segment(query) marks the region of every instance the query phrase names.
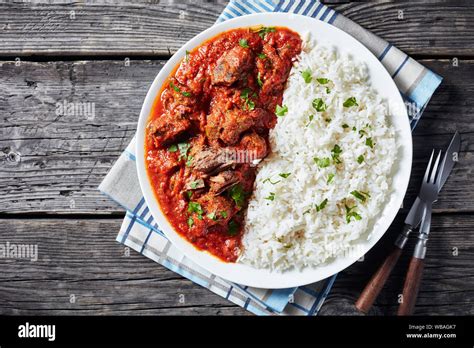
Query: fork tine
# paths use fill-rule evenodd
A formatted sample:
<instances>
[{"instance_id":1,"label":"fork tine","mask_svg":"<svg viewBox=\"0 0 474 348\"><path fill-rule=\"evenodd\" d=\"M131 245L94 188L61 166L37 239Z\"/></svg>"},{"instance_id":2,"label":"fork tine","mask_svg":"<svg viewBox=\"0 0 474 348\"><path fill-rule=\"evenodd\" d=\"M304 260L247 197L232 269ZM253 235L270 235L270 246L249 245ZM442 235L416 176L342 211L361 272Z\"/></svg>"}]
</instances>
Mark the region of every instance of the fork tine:
<instances>
[{"instance_id":1,"label":"fork tine","mask_svg":"<svg viewBox=\"0 0 474 348\"><path fill-rule=\"evenodd\" d=\"M448 153L449 152L445 152L444 156L439 168L438 174L436 180L436 184L438 187L439 188L440 186L443 174L443 170L447 159Z\"/></svg>"},{"instance_id":2,"label":"fork tine","mask_svg":"<svg viewBox=\"0 0 474 348\"><path fill-rule=\"evenodd\" d=\"M428 182L429 172L430 172L431 164L433 157L434 153L434 149L433 149L429 162L427 166L423 180L423 182Z\"/></svg>"},{"instance_id":3,"label":"fork tine","mask_svg":"<svg viewBox=\"0 0 474 348\"><path fill-rule=\"evenodd\" d=\"M442 151L440 150L437 157L434 165L433 168L430 179L430 183L434 184L435 183L436 173L440 171L438 167Z\"/></svg>"}]
</instances>

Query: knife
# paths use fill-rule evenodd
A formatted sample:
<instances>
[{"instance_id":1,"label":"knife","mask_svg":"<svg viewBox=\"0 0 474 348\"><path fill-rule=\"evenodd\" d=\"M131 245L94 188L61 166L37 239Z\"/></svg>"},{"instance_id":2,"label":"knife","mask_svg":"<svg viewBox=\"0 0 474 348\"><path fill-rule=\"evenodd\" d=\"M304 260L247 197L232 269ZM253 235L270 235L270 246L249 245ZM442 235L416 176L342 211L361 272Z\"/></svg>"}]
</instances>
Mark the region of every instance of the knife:
<instances>
[{"instance_id":1,"label":"knife","mask_svg":"<svg viewBox=\"0 0 474 348\"><path fill-rule=\"evenodd\" d=\"M364 313L368 312L385 284L385 283L398 260L411 232L419 225L423 218L425 213L425 205L421 200L418 195L409 212L405 220L405 224L402 231L397 238L395 242L395 246L391 252L370 280L362 292L355 305L358 310ZM456 132L453 137L443 158L442 167L441 180L438 187L438 192L440 191L447 179L456 161L455 160L460 148L460 134Z\"/></svg>"}]
</instances>

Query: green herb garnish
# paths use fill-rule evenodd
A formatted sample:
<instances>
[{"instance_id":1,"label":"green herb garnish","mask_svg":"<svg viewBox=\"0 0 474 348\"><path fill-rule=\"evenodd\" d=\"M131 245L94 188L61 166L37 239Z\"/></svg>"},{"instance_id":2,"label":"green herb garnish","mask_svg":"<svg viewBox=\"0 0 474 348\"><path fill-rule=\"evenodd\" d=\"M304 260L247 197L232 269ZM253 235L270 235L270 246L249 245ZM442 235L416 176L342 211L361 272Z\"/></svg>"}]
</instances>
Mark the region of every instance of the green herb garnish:
<instances>
[{"instance_id":1,"label":"green herb garnish","mask_svg":"<svg viewBox=\"0 0 474 348\"><path fill-rule=\"evenodd\" d=\"M264 198L267 200L274 201L275 197L275 193L271 192L270 191L270 195Z\"/></svg>"},{"instance_id":2,"label":"green herb garnish","mask_svg":"<svg viewBox=\"0 0 474 348\"><path fill-rule=\"evenodd\" d=\"M337 164L341 163L341 161L339 157L342 152L342 150L339 145L336 144L331 151L332 155L331 155L334 162Z\"/></svg>"},{"instance_id":3,"label":"green herb garnish","mask_svg":"<svg viewBox=\"0 0 474 348\"><path fill-rule=\"evenodd\" d=\"M335 176L335 174L333 173L331 173L328 175L327 184L330 184Z\"/></svg>"},{"instance_id":4,"label":"green herb garnish","mask_svg":"<svg viewBox=\"0 0 474 348\"><path fill-rule=\"evenodd\" d=\"M188 212L191 213L197 213L198 215L202 215L203 213L203 212L202 208L200 204L196 202L189 202L188 205Z\"/></svg>"},{"instance_id":5,"label":"green herb garnish","mask_svg":"<svg viewBox=\"0 0 474 348\"><path fill-rule=\"evenodd\" d=\"M308 117L309 121L308 122L305 126L306 127L311 123L314 118L314 115L309 115Z\"/></svg>"},{"instance_id":6,"label":"green herb garnish","mask_svg":"<svg viewBox=\"0 0 474 348\"><path fill-rule=\"evenodd\" d=\"M246 88L241 91L241 98L244 102L244 104L243 109L246 110L253 111L255 107L255 103L249 98L256 96L256 94L251 92L253 91L249 88Z\"/></svg>"},{"instance_id":7,"label":"green herb garnish","mask_svg":"<svg viewBox=\"0 0 474 348\"><path fill-rule=\"evenodd\" d=\"M324 168L329 166L330 164L330 158L328 157L322 158L314 157L313 159L316 164L317 164L319 168Z\"/></svg>"},{"instance_id":8,"label":"green herb garnish","mask_svg":"<svg viewBox=\"0 0 474 348\"><path fill-rule=\"evenodd\" d=\"M327 106L321 98L317 98L313 100L312 104L313 108L315 108L317 112L322 112L327 110Z\"/></svg>"},{"instance_id":9,"label":"green herb garnish","mask_svg":"<svg viewBox=\"0 0 474 348\"><path fill-rule=\"evenodd\" d=\"M275 32L276 31L275 27L261 27L253 31L257 33L263 40L267 34L271 32Z\"/></svg>"},{"instance_id":10,"label":"green herb garnish","mask_svg":"<svg viewBox=\"0 0 474 348\"><path fill-rule=\"evenodd\" d=\"M358 104L355 97L351 97L347 99L343 104L344 107L347 107L358 106Z\"/></svg>"},{"instance_id":11,"label":"green herb garnish","mask_svg":"<svg viewBox=\"0 0 474 348\"><path fill-rule=\"evenodd\" d=\"M233 220L231 220L228 225L228 234L232 236L238 234L239 229L239 225Z\"/></svg>"},{"instance_id":12,"label":"green herb garnish","mask_svg":"<svg viewBox=\"0 0 474 348\"><path fill-rule=\"evenodd\" d=\"M277 105L276 107L275 114L280 117L285 116L288 111L288 107L285 105L281 106Z\"/></svg>"},{"instance_id":13,"label":"green herb garnish","mask_svg":"<svg viewBox=\"0 0 474 348\"><path fill-rule=\"evenodd\" d=\"M308 84L312 81L311 70L309 69L307 69L303 71L302 70L301 75L306 83Z\"/></svg>"},{"instance_id":14,"label":"green herb garnish","mask_svg":"<svg viewBox=\"0 0 474 348\"><path fill-rule=\"evenodd\" d=\"M351 196L352 195L358 199L362 202L365 202L368 197L370 197L370 195L366 192L354 190L355 191L350 192Z\"/></svg>"},{"instance_id":15,"label":"green herb garnish","mask_svg":"<svg viewBox=\"0 0 474 348\"><path fill-rule=\"evenodd\" d=\"M249 47L248 43L246 39L240 39L239 41L239 45L244 48L249 48Z\"/></svg>"},{"instance_id":16,"label":"green herb garnish","mask_svg":"<svg viewBox=\"0 0 474 348\"><path fill-rule=\"evenodd\" d=\"M234 186L229 190L229 193L231 197L234 201L238 207L242 207L244 205L246 194L243 189L242 185L238 184Z\"/></svg>"},{"instance_id":17,"label":"green herb garnish","mask_svg":"<svg viewBox=\"0 0 474 348\"><path fill-rule=\"evenodd\" d=\"M181 89L172 82L169 83L170 87L172 87L174 91L178 92L176 93L181 93L182 95L186 97L190 97L191 96L191 92L181 91Z\"/></svg>"},{"instance_id":18,"label":"green herb garnish","mask_svg":"<svg viewBox=\"0 0 474 348\"><path fill-rule=\"evenodd\" d=\"M260 72L258 72L257 77L257 83L261 88L263 85L263 81L261 80L261 76Z\"/></svg>"},{"instance_id":19,"label":"green herb garnish","mask_svg":"<svg viewBox=\"0 0 474 348\"><path fill-rule=\"evenodd\" d=\"M228 215L226 211L221 211L220 213L221 215L224 219L227 218Z\"/></svg>"},{"instance_id":20,"label":"green herb garnish","mask_svg":"<svg viewBox=\"0 0 474 348\"><path fill-rule=\"evenodd\" d=\"M324 199L319 205L315 204L316 211L318 212L325 208L325 207L327 204L328 200L326 199Z\"/></svg>"},{"instance_id":21,"label":"green herb garnish","mask_svg":"<svg viewBox=\"0 0 474 348\"><path fill-rule=\"evenodd\" d=\"M328 87L326 87L326 93L329 94L331 93L331 89Z\"/></svg>"},{"instance_id":22,"label":"green herb garnish","mask_svg":"<svg viewBox=\"0 0 474 348\"><path fill-rule=\"evenodd\" d=\"M178 143L177 147L178 147L180 153L179 160L183 159L187 160L187 154L190 148L190 145L191 144L183 142L185 143Z\"/></svg>"},{"instance_id":23,"label":"green herb garnish","mask_svg":"<svg viewBox=\"0 0 474 348\"><path fill-rule=\"evenodd\" d=\"M207 214L207 217L210 219L215 221L216 219L217 221L216 213L214 212L210 212L212 213Z\"/></svg>"},{"instance_id":24,"label":"green herb garnish","mask_svg":"<svg viewBox=\"0 0 474 348\"><path fill-rule=\"evenodd\" d=\"M351 222L351 218L353 218L356 220L361 220L362 218L358 213L353 210L358 206L356 206L350 207L345 204L346 214L346 222L349 223Z\"/></svg>"},{"instance_id":25,"label":"green herb garnish","mask_svg":"<svg viewBox=\"0 0 474 348\"><path fill-rule=\"evenodd\" d=\"M178 149L177 145L173 144L174 145L170 145L168 148L168 151L172 153L176 152Z\"/></svg>"},{"instance_id":26,"label":"green herb garnish","mask_svg":"<svg viewBox=\"0 0 474 348\"><path fill-rule=\"evenodd\" d=\"M185 61L188 62L189 62L189 59L190 51L186 50L185 55Z\"/></svg>"},{"instance_id":27,"label":"green herb garnish","mask_svg":"<svg viewBox=\"0 0 474 348\"><path fill-rule=\"evenodd\" d=\"M194 225L194 221L192 217L190 217L187 219L187 223L190 228Z\"/></svg>"},{"instance_id":28,"label":"green herb garnish","mask_svg":"<svg viewBox=\"0 0 474 348\"><path fill-rule=\"evenodd\" d=\"M366 139L365 145L370 146L368 147L373 148L374 144L373 145L373 141L371 137L367 138Z\"/></svg>"},{"instance_id":29,"label":"green herb garnish","mask_svg":"<svg viewBox=\"0 0 474 348\"><path fill-rule=\"evenodd\" d=\"M264 59L267 57L266 54L262 53L259 53L257 56L259 57L257 58Z\"/></svg>"},{"instance_id":30,"label":"green herb garnish","mask_svg":"<svg viewBox=\"0 0 474 348\"><path fill-rule=\"evenodd\" d=\"M290 173L280 173L279 176L283 178L287 178L292 174Z\"/></svg>"},{"instance_id":31,"label":"green herb garnish","mask_svg":"<svg viewBox=\"0 0 474 348\"><path fill-rule=\"evenodd\" d=\"M272 182L270 178L268 178L264 180L263 181L262 183L270 182L273 186L274 185L280 182L280 180L273 182Z\"/></svg>"},{"instance_id":32,"label":"green herb garnish","mask_svg":"<svg viewBox=\"0 0 474 348\"><path fill-rule=\"evenodd\" d=\"M345 129L349 128L349 125L345 124L344 125L343 123L342 128Z\"/></svg>"},{"instance_id":33,"label":"green herb garnish","mask_svg":"<svg viewBox=\"0 0 474 348\"><path fill-rule=\"evenodd\" d=\"M197 187L200 183L200 182L201 181L197 180L190 183L190 185L191 189L196 189Z\"/></svg>"},{"instance_id":34,"label":"green herb garnish","mask_svg":"<svg viewBox=\"0 0 474 348\"><path fill-rule=\"evenodd\" d=\"M316 78L317 82L323 85L324 85L330 82L332 80L330 80L326 78L317 78L317 80Z\"/></svg>"},{"instance_id":35,"label":"green herb garnish","mask_svg":"<svg viewBox=\"0 0 474 348\"><path fill-rule=\"evenodd\" d=\"M364 157L365 156L362 155L358 156L357 161L360 165L364 160Z\"/></svg>"}]
</instances>

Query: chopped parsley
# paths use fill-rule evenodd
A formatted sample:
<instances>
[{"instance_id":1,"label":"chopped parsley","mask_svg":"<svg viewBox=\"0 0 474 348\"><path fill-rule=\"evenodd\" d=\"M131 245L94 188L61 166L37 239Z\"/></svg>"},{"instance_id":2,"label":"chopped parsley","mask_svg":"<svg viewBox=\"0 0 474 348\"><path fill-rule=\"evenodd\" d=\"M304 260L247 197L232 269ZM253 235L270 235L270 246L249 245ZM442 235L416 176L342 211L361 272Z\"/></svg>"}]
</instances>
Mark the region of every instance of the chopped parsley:
<instances>
[{"instance_id":1,"label":"chopped parsley","mask_svg":"<svg viewBox=\"0 0 474 348\"><path fill-rule=\"evenodd\" d=\"M273 182L272 182L270 178L268 178L264 180L263 183L269 182L273 185L277 184L277 183L281 182L280 180Z\"/></svg>"},{"instance_id":2,"label":"chopped parsley","mask_svg":"<svg viewBox=\"0 0 474 348\"><path fill-rule=\"evenodd\" d=\"M313 159L316 164L317 164L319 168L324 168L329 166L330 164L330 158L328 157L322 158L314 157Z\"/></svg>"},{"instance_id":3,"label":"chopped parsley","mask_svg":"<svg viewBox=\"0 0 474 348\"><path fill-rule=\"evenodd\" d=\"M361 155L357 157L357 161L360 165L364 160L364 157L365 156Z\"/></svg>"},{"instance_id":4,"label":"chopped parsley","mask_svg":"<svg viewBox=\"0 0 474 348\"><path fill-rule=\"evenodd\" d=\"M186 194L189 200L190 198L191 200L191 198L193 194L193 192L191 191L187 191Z\"/></svg>"},{"instance_id":5,"label":"chopped parsley","mask_svg":"<svg viewBox=\"0 0 474 348\"><path fill-rule=\"evenodd\" d=\"M311 212L311 208L307 209L307 210L303 212L303 215L307 214Z\"/></svg>"},{"instance_id":6,"label":"chopped parsley","mask_svg":"<svg viewBox=\"0 0 474 348\"><path fill-rule=\"evenodd\" d=\"M326 199L324 199L319 205L315 204L316 211L318 212L325 208L326 204L327 206L328 200Z\"/></svg>"},{"instance_id":7,"label":"chopped parsley","mask_svg":"<svg viewBox=\"0 0 474 348\"><path fill-rule=\"evenodd\" d=\"M239 229L239 225L233 220L231 220L228 225L228 234L232 236L238 234Z\"/></svg>"},{"instance_id":8,"label":"chopped parsley","mask_svg":"<svg viewBox=\"0 0 474 348\"><path fill-rule=\"evenodd\" d=\"M349 128L349 125L345 124L344 125L343 123L342 128L345 129Z\"/></svg>"},{"instance_id":9,"label":"chopped parsley","mask_svg":"<svg viewBox=\"0 0 474 348\"><path fill-rule=\"evenodd\" d=\"M227 218L228 215L226 211L221 211L220 213L221 215L224 219Z\"/></svg>"},{"instance_id":10,"label":"chopped parsley","mask_svg":"<svg viewBox=\"0 0 474 348\"><path fill-rule=\"evenodd\" d=\"M352 195L362 202L365 202L368 197L370 197L369 193L361 191L359 191L355 190L349 193Z\"/></svg>"},{"instance_id":11,"label":"chopped parsley","mask_svg":"<svg viewBox=\"0 0 474 348\"><path fill-rule=\"evenodd\" d=\"M318 83L319 83L323 85L327 84L328 83L332 81L326 78L319 78L317 79L316 79Z\"/></svg>"},{"instance_id":12,"label":"chopped parsley","mask_svg":"<svg viewBox=\"0 0 474 348\"><path fill-rule=\"evenodd\" d=\"M270 195L264 198L267 200L274 201L275 197L275 193L271 192L270 191Z\"/></svg>"},{"instance_id":13,"label":"chopped parsley","mask_svg":"<svg viewBox=\"0 0 474 348\"><path fill-rule=\"evenodd\" d=\"M328 175L327 184L330 184L334 178L335 176L335 174L333 173L331 173Z\"/></svg>"},{"instance_id":14,"label":"chopped parsley","mask_svg":"<svg viewBox=\"0 0 474 348\"><path fill-rule=\"evenodd\" d=\"M193 156L188 156L185 164L188 168L189 167L192 165Z\"/></svg>"},{"instance_id":15,"label":"chopped parsley","mask_svg":"<svg viewBox=\"0 0 474 348\"><path fill-rule=\"evenodd\" d=\"M187 154L190 148L190 144L185 142L183 143L178 143L177 147L178 147L180 153L179 160L183 159L188 160Z\"/></svg>"},{"instance_id":16,"label":"chopped parsley","mask_svg":"<svg viewBox=\"0 0 474 348\"><path fill-rule=\"evenodd\" d=\"M241 46L243 48L249 48L249 47L248 43L246 39L240 39L239 42L239 46Z\"/></svg>"},{"instance_id":17,"label":"chopped parsley","mask_svg":"<svg viewBox=\"0 0 474 348\"><path fill-rule=\"evenodd\" d=\"M259 57L257 58L264 59L267 57L266 54L262 53L259 53L257 56Z\"/></svg>"},{"instance_id":18,"label":"chopped parsley","mask_svg":"<svg viewBox=\"0 0 474 348\"><path fill-rule=\"evenodd\" d=\"M198 215L202 215L203 213L203 212L202 208L200 204L196 202L192 202L192 201L188 203L188 212L191 213L197 213Z\"/></svg>"},{"instance_id":19,"label":"chopped parsley","mask_svg":"<svg viewBox=\"0 0 474 348\"><path fill-rule=\"evenodd\" d=\"M328 87L326 87L326 93L329 94L331 93L331 89Z\"/></svg>"},{"instance_id":20,"label":"chopped parsley","mask_svg":"<svg viewBox=\"0 0 474 348\"><path fill-rule=\"evenodd\" d=\"M275 114L280 117L285 116L288 111L288 107L285 105L281 106L277 105L276 107Z\"/></svg>"},{"instance_id":21,"label":"chopped parsley","mask_svg":"<svg viewBox=\"0 0 474 348\"><path fill-rule=\"evenodd\" d=\"M305 82L305 83L309 84L312 80L311 71L310 69L307 69L301 72L301 76L302 76Z\"/></svg>"},{"instance_id":22,"label":"chopped parsley","mask_svg":"<svg viewBox=\"0 0 474 348\"><path fill-rule=\"evenodd\" d=\"M371 137L367 138L366 139L365 145L369 146L371 148L375 147L374 146L373 141Z\"/></svg>"},{"instance_id":23,"label":"chopped parsley","mask_svg":"<svg viewBox=\"0 0 474 348\"><path fill-rule=\"evenodd\" d=\"M337 164L341 163L341 161L339 157L342 152L342 150L339 145L336 144L331 151L332 155L331 155L334 162Z\"/></svg>"},{"instance_id":24,"label":"chopped parsley","mask_svg":"<svg viewBox=\"0 0 474 348\"><path fill-rule=\"evenodd\" d=\"M188 62L189 62L189 59L190 51L186 50L185 55L185 61Z\"/></svg>"},{"instance_id":25,"label":"chopped parsley","mask_svg":"<svg viewBox=\"0 0 474 348\"><path fill-rule=\"evenodd\" d=\"M360 136L361 139L363 136L367 136L367 132L365 130L361 129L362 130L358 130L360 131L358 132Z\"/></svg>"},{"instance_id":26,"label":"chopped parsley","mask_svg":"<svg viewBox=\"0 0 474 348\"><path fill-rule=\"evenodd\" d=\"M276 28L274 27L264 27L264 26L259 28L253 31L255 31L263 40L267 34L271 32L275 32L276 30Z\"/></svg>"},{"instance_id":27,"label":"chopped parsley","mask_svg":"<svg viewBox=\"0 0 474 348\"><path fill-rule=\"evenodd\" d=\"M250 88L246 88L241 91L241 95L240 96L244 103L243 109L251 111L255 109L255 102L250 99L251 97L255 97L256 95Z\"/></svg>"},{"instance_id":28,"label":"chopped parsley","mask_svg":"<svg viewBox=\"0 0 474 348\"><path fill-rule=\"evenodd\" d=\"M207 217L210 219L215 221L216 219L217 221L216 213L214 212L210 212L212 213L207 214Z\"/></svg>"},{"instance_id":29,"label":"chopped parsley","mask_svg":"<svg viewBox=\"0 0 474 348\"><path fill-rule=\"evenodd\" d=\"M362 218L358 213L353 210L356 209L357 206L350 207L345 204L346 214L346 222L349 223L351 222L351 218L353 218L356 220L361 220Z\"/></svg>"},{"instance_id":30,"label":"chopped parsley","mask_svg":"<svg viewBox=\"0 0 474 348\"><path fill-rule=\"evenodd\" d=\"M322 112L327 110L327 106L324 101L320 98L317 98L313 100L312 103L313 108L315 108L317 112Z\"/></svg>"},{"instance_id":31,"label":"chopped parsley","mask_svg":"<svg viewBox=\"0 0 474 348\"><path fill-rule=\"evenodd\" d=\"M186 97L190 97L191 96L191 92L181 91L181 89L172 82L169 83L169 84L171 88L178 93L180 93L184 96Z\"/></svg>"},{"instance_id":32,"label":"chopped parsley","mask_svg":"<svg viewBox=\"0 0 474 348\"><path fill-rule=\"evenodd\" d=\"M358 106L358 104L355 97L351 97L347 99L343 104L344 107L347 107Z\"/></svg>"},{"instance_id":33,"label":"chopped parsley","mask_svg":"<svg viewBox=\"0 0 474 348\"><path fill-rule=\"evenodd\" d=\"M314 118L314 115L309 115L308 117L309 121L308 122L305 126L306 127L311 123Z\"/></svg>"},{"instance_id":34,"label":"chopped parsley","mask_svg":"<svg viewBox=\"0 0 474 348\"><path fill-rule=\"evenodd\" d=\"M237 184L231 188L229 192L231 197L234 201L238 207L242 207L244 205L246 194L240 184Z\"/></svg>"},{"instance_id":35,"label":"chopped parsley","mask_svg":"<svg viewBox=\"0 0 474 348\"><path fill-rule=\"evenodd\" d=\"M258 72L257 77L257 83L261 88L263 85L263 81L261 80L261 76L260 72Z\"/></svg>"},{"instance_id":36,"label":"chopped parsley","mask_svg":"<svg viewBox=\"0 0 474 348\"><path fill-rule=\"evenodd\" d=\"M172 153L176 152L178 149L177 145L175 144L173 144L168 147L168 151Z\"/></svg>"},{"instance_id":37,"label":"chopped parsley","mask_svg":"<svg viewBox=\"0 0 474 348\"><path fill-rule=\"evenodd\" d=\"M190 228L194 225L194 221L192 217L190 217L187 219L187 223Z\"/></svg>"},{"instance_id":38,"label":"chopped parsley","mask_svg":"<svg viewBox=\"0 0 474 348\"><path fill-rule=\"evenodd\" d=\"M192 189L196 189L201 182L200 180L196 180L190 183L191 190Z\"/></svg>"},{"instance_id":39,"label":"chopped parsley","mask_svg":"<svg viewBox=\"0 0 474 348\"><path fill-rule=\"evenodd\" d=\"M280 173L279 176L283 178L287 178L292 174L290 173Z\"/></svg>"}]
</instances>

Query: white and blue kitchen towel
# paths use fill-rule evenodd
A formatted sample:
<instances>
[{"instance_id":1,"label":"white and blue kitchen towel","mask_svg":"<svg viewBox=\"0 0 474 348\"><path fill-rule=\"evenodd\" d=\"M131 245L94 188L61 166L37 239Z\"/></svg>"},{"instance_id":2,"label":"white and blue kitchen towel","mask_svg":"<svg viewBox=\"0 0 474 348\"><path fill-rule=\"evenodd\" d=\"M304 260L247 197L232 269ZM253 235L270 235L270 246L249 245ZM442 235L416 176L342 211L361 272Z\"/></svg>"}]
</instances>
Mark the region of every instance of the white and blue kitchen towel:
<instances>
[{"instance_id":1,"label":"white and blue kitchen towel","mask_svg":"<svg viewBox=\"0 0 474 348\"><path fill-rule=\"evenodd\" d=\"M282 314L299 315L313 315L317 313L329 292L336 276L331 277L323 281L303 287L277 290L250 288L226 281L208 272L189 260L167 240L153 219L145 202L138 183L135 161L135 137L98 187L101 191L126 209L127 213L116 240L177 273L258 315ZM262 12L290 12L306 15L329 23L340 28L355 37L376 55L392 76L407 104L412 128L414 128L430 98L441 82L441 78L412 59L395 47L364 29L355 23L317 1L297 0L231 0L216 22L247 14Z\"/></svg>"}]
</instances>

